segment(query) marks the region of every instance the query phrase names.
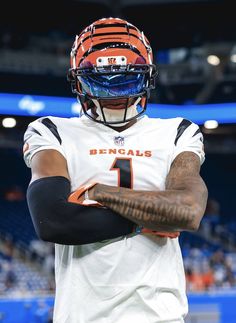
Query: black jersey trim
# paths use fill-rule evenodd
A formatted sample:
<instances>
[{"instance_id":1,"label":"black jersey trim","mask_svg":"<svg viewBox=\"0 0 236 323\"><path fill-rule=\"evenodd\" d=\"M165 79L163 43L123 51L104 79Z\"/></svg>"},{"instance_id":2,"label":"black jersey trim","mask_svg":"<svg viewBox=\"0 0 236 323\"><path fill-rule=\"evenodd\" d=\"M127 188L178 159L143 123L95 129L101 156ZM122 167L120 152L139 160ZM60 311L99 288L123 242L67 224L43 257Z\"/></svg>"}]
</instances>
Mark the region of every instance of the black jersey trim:
<instances>
[{"instance_id":1,"label":"black jersey trim","mask_svg":"<svg viewBox=\"0 0 236 323\"><path fill-rule=\"evenodd\" d=\"M61 145L62 141L61 138L58 132L57 127L49 118L45 118L41 120L41 124L42 123L49 129L59 142Z\"/></svg>"},{"instance_id":2,"label":"black jersey trim","mask_svg":"<svg viewBox=\"0 0 236 323\"><path fill-rule=\"evenodd\" d=\"M31 126L28 126L27 129L26 138L25 136L24 143L32 137L32 132L37 134L38 135L42 136L40 132ZM29 132L31 133L28 133Z\"/></svg>"},{"instance_id":3,"label":"black jersey trim","mask_svg":"<svg viewBox=\"0 0 236 323\"><path fill-rule=\"evenodd\" d=\"M198 130L193 134L192 138L193 137L200 133L201 135L201 130L200 129L196 129Z\"/></svg>"},{"instance_id":4,"label":"black jersey trim","mask_svg":"<svg viewBox=\"0 0 236 323\"><path fill-rule=\"evenodd\" d=\"M196 136L197 134L201 134L200 140L203 144L203 138L201 130L200 131L199 127L192 137Z\"/></svg>"},{"instance_id":5,"label":"black jersey trim","mask_svg":"<svg viewBox=\"0 0 236 323\"><path fill-rule=\"evenodd\" d=\"M28 126L27 131L33 132L41 136L42 136L40 132L33 127L32 126Z\"/></svg>"},{"instance_id":6,"label":"black jersey trim","mask_svg":"<svg viewBox=\"0 0 236 323\"><path fill-rule=\"evenodd\" d=\"M177 133L174 143L176 146L179 139L184 132L192 123L192 122L186 119L183 119L179 125L177 129Z\"/></svg>"}]
</instances>

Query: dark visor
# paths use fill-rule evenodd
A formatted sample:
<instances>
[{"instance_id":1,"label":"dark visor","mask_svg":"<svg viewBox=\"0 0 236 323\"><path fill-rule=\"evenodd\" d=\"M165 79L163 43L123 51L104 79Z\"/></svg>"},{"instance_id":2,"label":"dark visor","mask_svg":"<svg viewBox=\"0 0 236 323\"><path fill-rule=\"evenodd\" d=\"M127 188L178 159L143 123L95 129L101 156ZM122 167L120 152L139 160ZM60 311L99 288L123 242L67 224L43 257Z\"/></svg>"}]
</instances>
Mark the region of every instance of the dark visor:
<instances>
[{"instance_id":1,"label":"dark visor","mask_svg":"<svg viewBox=\"0 0 236 323\"><path fill-rule=\"evenodd\" d=\"M134 95L142 92L145 88L146 82L146 78L145 74L141 73L134 73L136 74L128 73L120 73L114 74L106 74L105 75L99 74L91 74L86 76L84 75L78 76L78 79L81 83L83 92L92 96L101 98L108 97L113 97Z\"/></svg>"}]
</instances>

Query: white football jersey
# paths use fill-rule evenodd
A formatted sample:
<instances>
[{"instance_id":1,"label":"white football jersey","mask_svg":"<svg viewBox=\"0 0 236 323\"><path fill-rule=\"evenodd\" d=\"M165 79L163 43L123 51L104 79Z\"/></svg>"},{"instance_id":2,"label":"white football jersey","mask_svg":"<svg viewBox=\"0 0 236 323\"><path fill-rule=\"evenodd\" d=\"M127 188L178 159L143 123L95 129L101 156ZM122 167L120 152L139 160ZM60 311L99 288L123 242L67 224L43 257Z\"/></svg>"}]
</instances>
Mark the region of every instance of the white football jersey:
<instances>
[{"instance_id":1,"label":"white football jersey","mask_svg":"<svg viewBox=\"0 0 236 323\"><path fill-rule=\"evenodd\" d=\"M131 323L155 323L159 322L178 323L183 322L188 310L185 286L185 277L181 252L177 238L172 239L144 234L131 234L120 238L83 245L73 246L55 244L55 267L56 289L54 316L54 323ZM79 118L67 118L43 117L31 123L26 131L24 139L27 146L24 155L25 162L30 168L32 156L38 151L48 149L54 149L60 152L67 160L69 174L71 179L71 192L85 184L92 182L96 182L115 186L119 185L131 188L135 190L164 190L166 177L170 169L171 164L176 156L183 151L192 151L199 156L201 163L204 161L203 138L198 126L190 121L182 118L162 119L156 119L145 116L141 118L132 126L122 132L118 132L108 127L90 120L86 116Z\"/></svg>"}]
</instances>

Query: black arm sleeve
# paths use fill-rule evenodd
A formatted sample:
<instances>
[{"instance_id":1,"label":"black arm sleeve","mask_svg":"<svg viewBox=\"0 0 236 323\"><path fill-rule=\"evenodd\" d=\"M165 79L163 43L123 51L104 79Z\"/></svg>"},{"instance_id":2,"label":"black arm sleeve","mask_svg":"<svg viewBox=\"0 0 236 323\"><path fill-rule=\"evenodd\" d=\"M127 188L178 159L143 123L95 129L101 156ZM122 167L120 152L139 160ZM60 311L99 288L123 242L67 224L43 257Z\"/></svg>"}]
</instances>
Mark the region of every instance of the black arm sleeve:
<instances>
[{"instance_id":1,"label":"black arm sleeve","mask_svg":"<svg viewBox=\"0 0 236 323\"><path fill-rule=\"evenodd\" d=\"M76 245L91 243L114 238L131 233L134 228L134 223L122 217L116 213L108 209L89 206L84 206L77 204L68 202L67 200L70 193L70 181L64 177L58 176L53 176L39 179L30 184L27 191L27 200L30 213L34 226L36 232L39 238L45 241L61 244Z\"/></svg>"}]
</instances>

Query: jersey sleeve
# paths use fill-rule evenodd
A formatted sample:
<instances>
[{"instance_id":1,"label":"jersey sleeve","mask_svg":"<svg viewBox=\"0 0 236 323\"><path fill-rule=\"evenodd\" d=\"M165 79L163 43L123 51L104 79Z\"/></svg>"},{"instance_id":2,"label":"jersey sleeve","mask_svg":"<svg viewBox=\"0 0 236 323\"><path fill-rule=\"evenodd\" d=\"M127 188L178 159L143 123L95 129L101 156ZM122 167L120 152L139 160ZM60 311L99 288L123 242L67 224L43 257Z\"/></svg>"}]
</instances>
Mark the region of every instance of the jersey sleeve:
<instances>
[{"instance_id":1,"label":"jersey sleeve","mask_svg":"<svg viewBox=\"0 0 236 323\"><path fill-rule=\"evenodd\" d=\"M179 123L176 131L176 135L174 143L174 151L172 160L174 160L176 156L182 152L186 151L190 151L193 152L198 155L200 159L200 163L202 164L205 159L204 146L203 140L204 142L203 134L202 134L198 125L186 119L182 119Z\"/></svg>"},{"instance_id":2,"label":"jersey sleeve","mask_svg":"<svg viewBox=\"0 0 236 323\"><path fill-rule=\"evenodd\" d=\"M40 118L36 120L29 124L27 129L24 134L24 143L23 150L24 160L27 166L31 168L31 160L35 153L42 150L51 149L57 150L59 152L65 157L65 153L62 146L62 141L60 132L57 125L56 126L55 120L51 120L54 118L47 117L43 117L45 118Z\"/></svg>"}]
</instances>

